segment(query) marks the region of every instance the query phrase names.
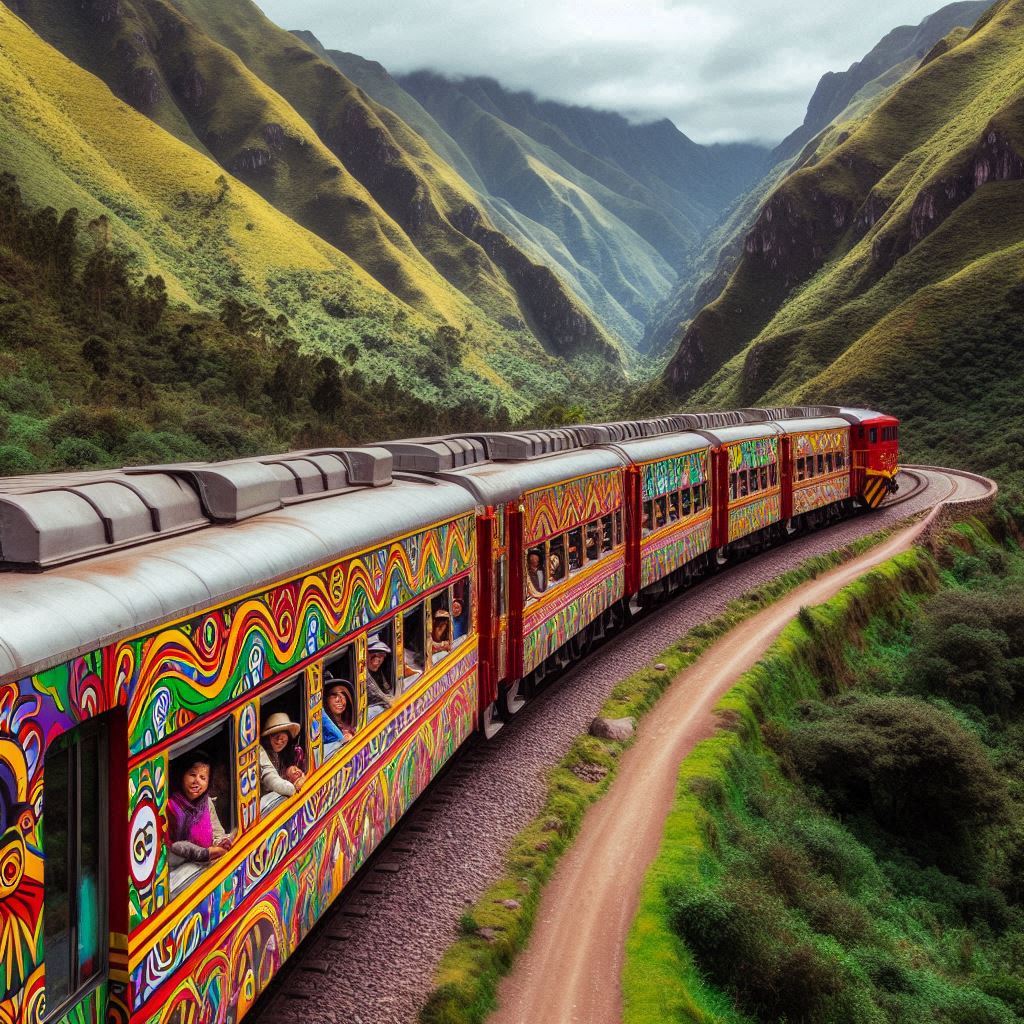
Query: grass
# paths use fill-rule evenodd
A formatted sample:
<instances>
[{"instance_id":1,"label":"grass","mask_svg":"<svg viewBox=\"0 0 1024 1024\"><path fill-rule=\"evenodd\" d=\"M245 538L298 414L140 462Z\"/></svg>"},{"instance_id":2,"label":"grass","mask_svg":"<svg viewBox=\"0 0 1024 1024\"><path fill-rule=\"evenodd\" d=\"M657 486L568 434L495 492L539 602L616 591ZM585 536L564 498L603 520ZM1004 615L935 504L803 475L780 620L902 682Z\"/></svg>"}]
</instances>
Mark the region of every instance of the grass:
<instances>
[{"instance_id":1,"label":"grass","mask_svg":"<svg viewBox=\"0 0 1024 1024\"><path fill-rule=\"evenodd\" d=\"M627 744L602 741L585 734L575 739L565 757L549 772L546 799L537 817L514 838L502 876L463 915L462 936L446 951L438 967L433 988L419 1016L423 1024L477 1024L494 1007L498 983L528 939L544 885L577 832L587 807L607 789L614 777L618 761ZM860 539L835 552L807 560L797 568L730 603L722 614L700 625L614 688L599 713L606 718L640 717L653 706L675 676L691 664L719 638L802 583L858 555L884 539L892 531L882 531ZM594 764L606 772L599 782L586 782L578 772ZM477 933L487 928L486 938Z\"/></svg>"},{"instance_id":2,"label":"grass","mask_svg":"<svg viewBox=\"0 0 1024 1024\"><path fill-rule=\"evenodd\" d=\"M827 1022L944 1020L1010 1024L1024 1008L1018 981L1021 914L1013 909L1014 885L1003 864L1013 854L1020 803L1016 719L986 719L967 698L957 707L911 681L937 664L932 651L951 649L944 620L928 633L929 616L961 614L992 588L1009 595L1024 577L1015 526L1007 549L994 542L980 525L963 524L948 533L937 561L918 548L877 568L819 608L802 610L766 656L721 702L718 710L731 725L697 747L681 766L677 795L658 856L648 873L627 948L624 1024L687 1022L738 1024L780 1018ZM1005 770L1013 818L1006 824L1007 803L988 821L979 810L981 798L998 797L1001 780L963 775L964 785L983 787L961 810L953 801L955 772L932 770L926 776L949 793L940 797L939 832L899 835L900 821L880 825L870 809L836 812L830 800L844 799L844 772L831 761L824 782L812 786L801 773L814 742L849 749L856 735L844 721L831 739L828 722L899 704L896 728L935 729L940 747L921 734L906 750L926 753L955 742L982 774ZM963 836L956 830L976 811L980 820ZM868 751L855 757L858 768L873 758ZM848 696L851 685L865 689L864 696ZM937 605L936 591L954 596ZM915 782L897 781L901 794Z\"/></svg>"}]
</instances>

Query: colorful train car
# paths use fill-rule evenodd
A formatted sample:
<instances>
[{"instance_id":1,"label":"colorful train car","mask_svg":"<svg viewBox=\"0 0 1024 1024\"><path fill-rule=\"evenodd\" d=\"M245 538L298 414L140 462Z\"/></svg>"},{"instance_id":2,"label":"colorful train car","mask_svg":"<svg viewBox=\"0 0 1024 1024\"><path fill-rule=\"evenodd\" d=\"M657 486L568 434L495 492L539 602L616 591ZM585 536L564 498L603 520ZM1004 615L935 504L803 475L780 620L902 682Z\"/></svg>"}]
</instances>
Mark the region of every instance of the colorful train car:
<instances>
[{"instance_id":1,"label":"colorful train car","mask_svg":"<svg viewBox=\"0 0 1024 1024\"><path fill-rule=\"evenodd\" d=\"M0 579L0 765L4 980L0 1021L237 1021L345 883L477 724L475 505L463 490L388 480L389 455L349 452L245 462L193 473L101 474L12 483L0 500L7 569L50 566L46 573L10 572ZM211 764L217 814L232 842L215 860L182 862L171 850L168 817L179 771L200 749ZM290 797L262 789L261 728L274 713L296 724L305 767L301 788ZM324 679L347 680L355 709L347 741L325 744L321 706ZM368 696L367 645L375 641L391 648L382 674L390 684L388 706L374 708ZM353 486L353 464L370 461L374 486ZM432 622L453 622L457 611L462 625L439 637Z\"/></svg>"},{"instance_id":2,"label":"colorful train car","mask_svg":"<svg viewBox=\"0 0 1024 1024\"><path fill-rule=\"evenodd\" d=\"M434 437L223 463L0 480L0 1023L120 1021L130 1024L236 1024L375 847L473 730L492 736L544 682L645 604L799 527L824 523L893 490L898 464L897 420L880 414L826 407L708 413L538 431Z\"/></svg>"}]
</instances>

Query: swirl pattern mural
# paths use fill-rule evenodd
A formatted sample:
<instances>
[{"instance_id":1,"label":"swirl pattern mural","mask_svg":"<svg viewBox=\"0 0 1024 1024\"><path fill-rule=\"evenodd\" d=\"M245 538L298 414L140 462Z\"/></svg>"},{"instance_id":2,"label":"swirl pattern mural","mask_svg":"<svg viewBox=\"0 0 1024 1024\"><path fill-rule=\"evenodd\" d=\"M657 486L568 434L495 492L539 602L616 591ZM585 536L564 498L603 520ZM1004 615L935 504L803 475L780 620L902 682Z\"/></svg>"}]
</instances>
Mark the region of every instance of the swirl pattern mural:
<instances>
[{"instance_id":1,"label":"swirl pattern mural","mask_svg":"<svg viewBox=\"0 0 1024 1024\"><path fill-rule=\"evenodd\" d=\"M797 515L849 498L849 474L842 474L833 477L808 483L794 485L793 498L793 514Z\"/></svg>"},{"instance_id":2,"label":"swirl pattern mural","mask_svg":"<svg viewBox=\"0 0 1024 1024\"><path fill-rule=\"evenodd\" d=\"M709 514L702 523L682 527L667 536L658 537L650 541L643 541L641 555L641 586L645 587L663 578L682 566L708 551L711 543L711 520Z\"/></svg>"},{"instance_id":3,"label":"swirl pattern mural","mask_svg":"<svg viewBox=\"0 0 1024 1024\"><path fill-rule=\"evenodd\" d=\"M686 487L696 486L708 479L709 448L677 457L646 464L642 468L643 499L648 499L679 490Z\"/></svg>"},{"instance_id":4,"label":"swirl pattern mural","mask_svg":"<svg viewBox=\"0 0 1024 1024\"><path fill-rule=\"evenodd\" d=\"M624 557L620 554L608 559L595 574L585 574L560 590L553 599L538 603L527 611L523 625L524 634L523 671L528 673L624 595Z\"/></svg>"},{"instance_id":5,"label":"swirl pattern mural","mask_svg":"<svg viewBox=\"0 0 1024 1024\"><path fill-rule=\"evenodd\" d=\"M778 461L778 449L779 441L777 436L768 436L735 443L728 445L729 471L733 472L770 465Z\"/></svg>"},{"instance_id":6,"label":"swirl pattern mural","mask_svg":"<svg viewBox=\"0 0 1024 1024\"><path fill-rule=\"evenodd\" d=\"M354 629L364 626L434 585L471 566L475 526L471 515L413 535L390 546L338 562L319 572L196 617L143 638L121 643L113 656L123 667L132 695L129 722L129 743L133 755L168 737L197 718L316 653Z\"/></svg>"},{"instance_id":7,"label":"swirl pattern mural","mask_svg":"<svg viewBox=\"0 0 1024 1024\"><path fill-rule=\"evenodd\" d=\"M817 431L811 431L791 435L791 440L794 457L805 457L812 454L842 451L847 450L849 433L848 429L839 428L831 430Z\"/></svg>"},{"instance_id":8,"label":"swirl pattern mural","mask_svg":"<svg viewBox=\"0 0 1024 1024\"><path fill-rule=\"evenodd\" d=\"M524 529L527 543L531 544L620 508L623 500L623 477L620 468L606 472L589 475L564 483L530 492L525 497L525 516Z\"/></svg>"},{"instance_id":9,"label":"swirl pattern mural","mask_svg":"<svg viewBox=\"0 0 1024 1024\"><path fill-rule=\"evenodd\" d=\"M402 814L473 730L477 697L475 647L380 733L343 760L337 756L320 770L300 798L288 802L268 833L256 834L244 857L228 873L169 911L171 916L146 923L146 937L132 953L131 972L136 1010L154 998L150 1024L182 1020L235 1021L255 1000L282 963Z\"/></svg>"},{"instance_id":10,"label":"swirl pattern mural","mask_svg":"<svg viewBox=\"0 0 1024 1024\"><path fill-rule=\"evenodd\" d=\"M781 519L781 494L777 491L763 497L752 499L737 507L729 507L728 534L730 541L749 535Z\"/></svg>"}]
</instances>

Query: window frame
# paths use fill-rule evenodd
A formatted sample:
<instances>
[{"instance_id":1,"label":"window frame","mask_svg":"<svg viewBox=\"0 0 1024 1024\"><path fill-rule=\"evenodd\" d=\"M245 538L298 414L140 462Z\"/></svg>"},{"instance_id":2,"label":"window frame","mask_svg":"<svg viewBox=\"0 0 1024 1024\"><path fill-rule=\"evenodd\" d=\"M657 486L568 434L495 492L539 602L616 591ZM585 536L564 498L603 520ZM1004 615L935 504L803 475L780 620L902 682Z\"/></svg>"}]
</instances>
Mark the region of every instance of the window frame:
<instances>
[{"instance_id":1,"label":"window frame","mask_svg":"<svg viewBox=\"0 0 1024 1024\"><path fill-rule=\"evenodd\" d=\"M48 1009L44 1019L48 1024L68 1014L71 1009L109 979L110 889L109 867L110 837L110 737L107 715L99 715L70 729L51 741L44 755L42 835L44 859L46 855L46 796L47 762L59 753L65 756L69 767L66 810L69 826L65 832L67 845L65 864L68 869L68 995ZM79 946L79 888L82 877L82 845L81 824L83 820L81 777L81 748L84 741L92 736L97 737L98 805L98 842L96 879L97 927L96 969L87 977L82 979ZM44 905L42 927L44 961L47 957L45 908L50 901L46 895L46 874L44 868ZM69 825L73 814L77 828L73 830Z\"/></svg>"}]
</instances>

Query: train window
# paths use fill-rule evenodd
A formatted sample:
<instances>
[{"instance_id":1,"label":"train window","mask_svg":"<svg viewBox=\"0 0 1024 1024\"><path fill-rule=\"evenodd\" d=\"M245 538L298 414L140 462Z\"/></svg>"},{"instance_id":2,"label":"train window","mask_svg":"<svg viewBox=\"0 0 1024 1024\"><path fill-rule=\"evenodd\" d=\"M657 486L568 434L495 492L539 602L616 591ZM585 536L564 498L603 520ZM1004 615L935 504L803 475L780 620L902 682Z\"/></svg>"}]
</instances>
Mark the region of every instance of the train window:
<instances>
[{"instance_id":1,"label":"train window","mask_svg":"<svg viewBox=\"0 0 1024 1024\"><path fill-rule=\"evenodd\" d=\"M614 512L615 534L615 544L620 546L623 542L623 524L622 513L621 509Z\"/></svg>"},{"instance_id":2,"label":"train window","mask_svg":"<svg viewBox=\"0 0 1024 1024\"><path fill-rule=\"evenodd\" d=\"M761 467L760 472L761 489L763 490L767 489L769 485L768 472L768 467Z\"/></svg>"},{"instance_id":3,"label":"train window","mask_svg":"<svg viewBox=\"0 0 1024 1024\"><path fill-rule=\"evenodd\" d=\"M796 477L797 481L803 481L805 478L805 461L804 457L797 458L796 467Z\"/></svg>"},{"instance_id":4,"label":"train window","mask_svg":"<svg viewBox=\"0 0 1024 1024\"><path fill-rule=\"evenodd\" d=\"M692 491L692 512L695 514L701 511L703 507L703 495L704 485L697 485L691 489Z\"/></svg>"},{"instance_id":5,"label":"train window","mask_svg":"<svg viewBox=\"0 0 1024 1024\"><path fill-rule=\"evenodd\" d=\"M663 495L656 498L654 503L655 511L655 524L656 528L660 528L665 525L667 518L667 497Z\"/></svg>"},{"instance_id":6,"label":"train window","mask_svg":"<svg viewBox=\"0 0 1024 1024\"><path fill-rule=\"evenodd\" d=\"M322 733L324 756L330 757L352 738L357 727L359 719L355 686L355 659L353 646L349 644L326 659L324 664L322 690Z\"/></svg>"},{"instance_id":7,"label":"train window","mask_svg":"<svg viewBox=\"0 0 1024 1024\"><path fill-rule=\"evenodd\" d=\"M830 452L825 455L825 461L826 473L831 473L834 471L834 467L833 454Z\"/></svg>"},{"instance_id":8,"label":"train window","mask_svg":"<svg viewBox=\"0 0 1024 1024\"><path fill-rule=\"evenodd\" d=\"M642 529L642 535L645 536L652 532L654 528L653 517L653 502L650 500L643 502Z\"/></svg>"},{"instance_id":9,"label":"train window","mask_svg":"<svg viewBox=\"0 0 1024 1024\"><path fill-rule=\"evenodd\" d=\"M681 512L684 517L689 515L691 511L691 490L688 488L684 488L681 493Z\"/></svg>"},{"instance_id":10,"label":"train window","mask_svg":"<svg viewBox=\"0 0 1024 1024\"><path fill-rule=\"evenodd\" d=\"M611 552L614 546L614 523L613 516L610 514L603 517L601 521L602 535L602 552Z\"/></svg>"},{"instance_id":11,"label":"train window","mask_svg":"<svg viewBox=\"0 0 1024 1024\"><path fill-rule=\"evenodd\" d=\"M504 554L496 560L495 571L495 585L497 592L497 610L499 616L505 616L507 604L506 569L506 557Z\"/></svg>"},{"instance_id":12,"label":"train window","mask_svg":"<svg viewBox=\"0 0 1024 1024\"><path fill-rule=\"evenodd\" d=\"M869 441L873 444L877 443L878 439L878 431L876 427L871 427L869 434Z\"/></svg>"},{"instance_id":13,"label":"train window","mask_svg":"<svg viewBox=\"0 0 1024 1024\"><path fill-rule=\"evenodd\" d=\"M601 530L600 521L596 520L587 525L585 535L585 557L587 562L593 562L599 560L601 556Z\"/></svg>"},{"instance_id":14,"label":"train window","mask_svg":"<svg viewBox=\"0 0 1024 1024\"><path fill-rule=\"evenodd\" d=\"M670 522L677 522L680 517L680 499L678 491L673 491L668 496L668 517Z\"/></svg>"},{"instance_id":15,"label":"train window","mask_svg":"<svg viewBox=\"0 0 1024 1024\"><path fill-rule=\"evenodd\" d=\"M548 565L548 577L553 584L564 579L567 571L567 564L565 550L565 539L563 535L552 538L549 544Z\"/></svg>"},{"instance_id":16,"label":"train window","mask_svg":"<svg viewBox=\"0 0 1024 1024\"><path fill-rule=\"evenodd\" d=\"M453 646L462 642L468 635L470 629L471 617L469 577L464 577L453 582L452 589L451 611L452 617L452 636Z\"/></svg>"},{"instance_id":17,"label":"train window","mask_svg":"<svg viewBox=\"0 0 1024 1024\"><path fill-rule=\"evenodd\" d=\"M777 464L773 463L768 467L769 481L770 479L770 486L774 487L777 485L778 475Z\"/></svg>"},{"instance_id":18,"label":"train window","mask_svg":"<svg viewBox=\"0 0 1024 1024\"><path fill-rule=\"evenodd\" d=\"M835 466L836 470L843 470L845 463L845 453L842 451L838 451L835 456Z\"/></svg>"},{"instance_id":19,"label":"train window","mask_svg":"<svg viewBox=\"0 0 1024 1024\"><path fill-rule=\"evenodd\" d=\"M401 691L408 690L418 679L424 670L426 643L426 628L424 612L424 603L420 601L407 610L403 616L403 669L401 685Z\"/></svg>"},{"instance_id":20,"label":"train window","mask_svg":"<svg viewBox=\"0 0 1024 1024\"><path fill-rule=\"evenodd\" d=\"M261 799L260 804L261 815L285 799L302 790L309 767L305 745L306 723L306 691L304 674L300 673L268 693L261 701L261 748L259 756Z\"/></svg>"},{"instance_id":21,"label":"train window","mask_svg":"<svg viewBox=\"0 0 1024 1024\"><path fill-rule=\"evenodd\" d=\"M749 487L751 493L756 493L760 488L758 470L756 468L749 470Z\"/></svg>"},{"instance_id":22,"label":"train window","mask_svg":"<svg viewBox=\"0 0 1024 1024\"><path fill-rule=\"evenodd\" d=\"M367 722L371 721L390 707L396 693L395 678L395 662L394 623L391 621L375 625L375 631L367 637Z\"/></svg>"},{"instance_id":23,"label":"train window","mask_svg":"<svg viewBox=\"0 0 1024 1024\"><path fill-rule=\"evenodd\" d=\"M54 740L46 754L43 787L43 851L45 859L43 928L46 1003L55 1010L79 998L106 969L107 897L104 873L106 855L107 734L104 719L94 719ZM157 826L154 819L151 837L156 857Z\"/></svg>"},{"instance_id":24,"label":"train window","mask_svg":"<svg viewBox=\"0 0 1024 1024\"><path fill-rule=\"evenodd\" d=\"M230 846L234 828L234 784L230 721L225 720L173 747L169 755L169 787L166 818L170 891L172 897L183 890L212 863L224 856Z\"/></svg>"},{"instance_id":25,"label":"train window","mask_svg":"<svg viewBox=\"0 0 1024 1024\"><path fill-rule=\"evenodd\" d=\"M432 665L438 663L452 650L452 626L448 592L445 590L431 598L429 603L430 611L427 640L428 664Z\"/></svg>"},{"instance_id":26,"label":"train window","mask_svg":"<svg viewBox=\"0 0 1024 1024\"><path fill-rule=\"evenodd\" d=\"M816 458L817 464L817 475L822 475L825 470L824 455L821 453L819 453Z\"/></svg>"},{"instance_id":27,"label":"train window","mask_svg":"<svg viewBox=\"0 0 1024 1024\"><path fill-rule=\"evenodd\" d=\"M545 564L545 551L543 546L536 546L528 550L526 571L527 579L527 600L536 600L542 592L546 589L547 579Z\"/></svg>"},{"instance_id":28,"label":"train window","mask_svg":"<svg viewBox=\"0 0 1024 1024\"><path fill-rule=\"evenodd\" d=\"M739 481L739 497L743 498L747 496L749 492L747 470L743 470L738 473Z\"/></svg>"},{"instance_id":29,"label":"train window","mask_svg":"<svg viewBox=\"0 0 1024 1024\"><path fill-rule=\"evenodd\" d=\"M580 569L582 564L583 550L583 542L582 529L578 527L569 531L567 535L567 547L568 569L570 573L574 572Z\"/></svg>"}]
</instances>

